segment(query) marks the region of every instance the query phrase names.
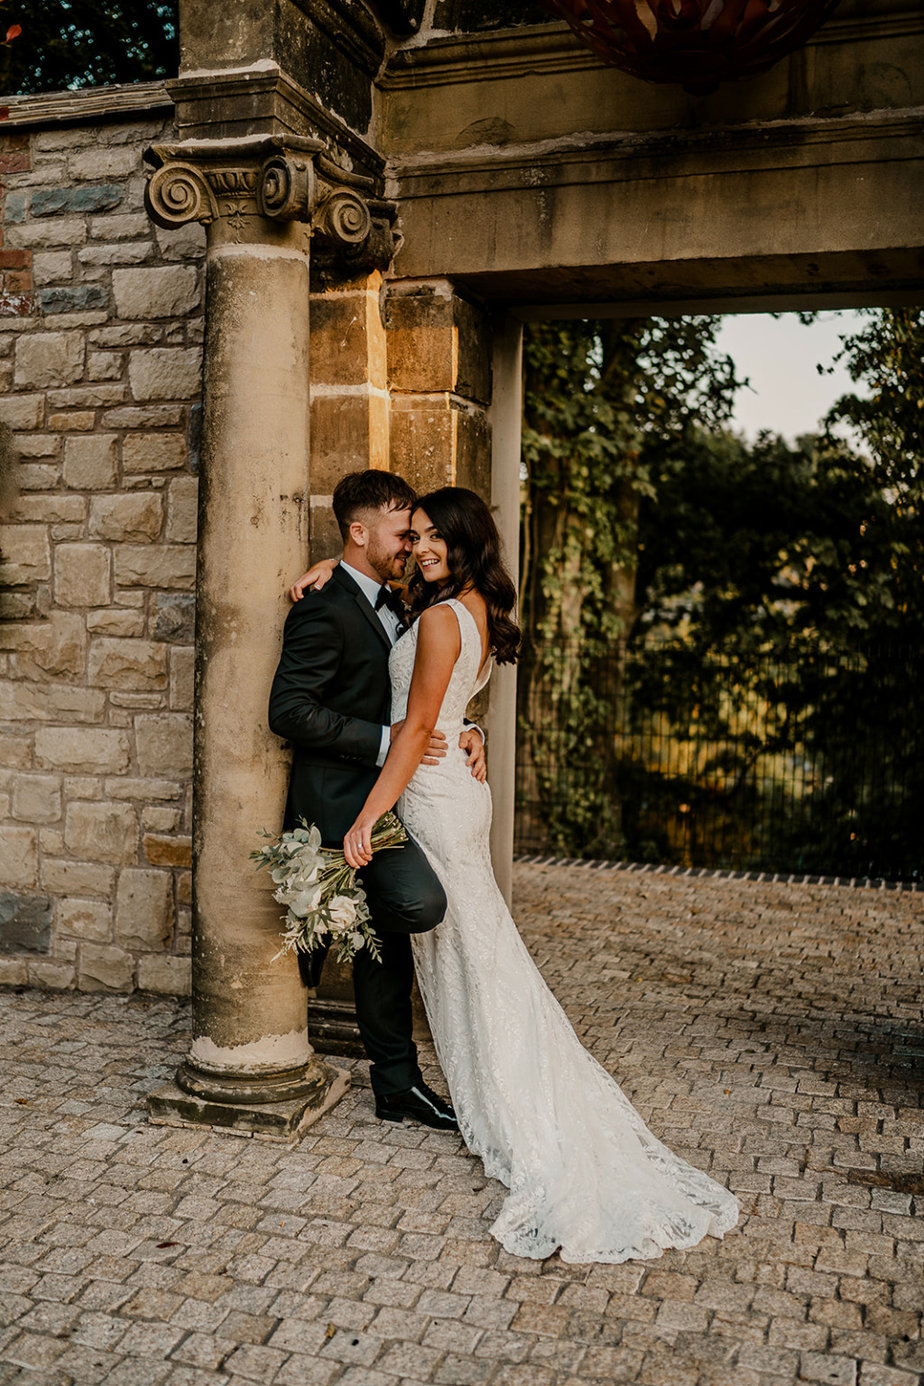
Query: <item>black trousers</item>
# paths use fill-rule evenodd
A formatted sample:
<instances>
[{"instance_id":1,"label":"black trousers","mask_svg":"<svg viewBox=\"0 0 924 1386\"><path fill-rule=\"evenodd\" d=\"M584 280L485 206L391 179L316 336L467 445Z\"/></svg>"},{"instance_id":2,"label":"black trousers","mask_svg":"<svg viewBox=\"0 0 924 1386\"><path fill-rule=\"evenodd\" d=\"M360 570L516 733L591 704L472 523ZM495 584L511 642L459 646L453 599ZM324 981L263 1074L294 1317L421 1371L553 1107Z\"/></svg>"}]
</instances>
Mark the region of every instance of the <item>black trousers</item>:
<instances>
[{"instance_id":1,"label":"black trousers","mask_svg":"<svg viewBox=\"0 0 924 1386\"><path fill-rule=\"evenodd\" d=\"M381 962L376 961L366 949L359 950L352 965L358 1026L370 1063L370 1075L374 1093L384 1096L405 1090L422 1080L412 1035L411 989L414 975L410 935L430 931L442 921L447 903L442 886L419 846L411 838L399 847L376 852L371 863L358 873L367 897L373 925L381 944ZM300 953L299 960L304 979L309 982L308 960Z\"/></svg>"}]
</instances>

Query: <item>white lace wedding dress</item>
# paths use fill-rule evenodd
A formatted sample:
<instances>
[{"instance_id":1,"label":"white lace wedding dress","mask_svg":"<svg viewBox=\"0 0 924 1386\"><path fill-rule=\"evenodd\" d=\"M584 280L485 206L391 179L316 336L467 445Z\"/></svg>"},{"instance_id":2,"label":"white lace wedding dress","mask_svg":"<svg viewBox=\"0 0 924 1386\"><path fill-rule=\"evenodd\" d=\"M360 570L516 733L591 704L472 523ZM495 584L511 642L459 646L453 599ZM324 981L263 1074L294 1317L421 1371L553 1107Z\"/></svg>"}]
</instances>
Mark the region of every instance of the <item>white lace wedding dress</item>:
<instances>
[{"instance_id":1,"label":"white lace wedding dress","mask_svg":"<svg viewBox=\"0 0 924 1386\"><path fill-rule=\"evenodd\" d=\"M451 601L460 625L461 649L437 722L449 740L450 752L437 766L421 766L399 802L399 814L429 858L449 899L446 917L435 931L413 938L416 972L437 1050L467 1147L482 1159L486 1172L511 1190L491 1231L509 1253L543 1259L559 1248L562 1260L578 1263L654 1258L668 1247L691 1247L707 1234L721 1236L737 1223L738 1207L733 1195L700 1171L680 1160L652 1135L614 1081L581 1044L524 946L494 879L489 852L490 790L472 777L457 741L467 703L488 678L479 676L481 640L475 619L461 602ZM392 648L393 720L405 717L416 648L416 627Z\"/></svg>"}]
</instances>

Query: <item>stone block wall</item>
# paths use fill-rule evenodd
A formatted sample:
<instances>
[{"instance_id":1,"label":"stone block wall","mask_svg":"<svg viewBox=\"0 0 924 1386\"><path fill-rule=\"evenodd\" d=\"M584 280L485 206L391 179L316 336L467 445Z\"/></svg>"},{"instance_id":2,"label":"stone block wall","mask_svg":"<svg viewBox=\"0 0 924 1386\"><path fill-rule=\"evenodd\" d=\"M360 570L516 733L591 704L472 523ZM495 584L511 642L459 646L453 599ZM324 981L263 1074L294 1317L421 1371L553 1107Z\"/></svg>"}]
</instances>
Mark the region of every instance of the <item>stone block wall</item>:
<instances>
[{"instance_id":1,"label":"stone block wall","mask_svg":"<svg viewBox=\"0 0 924 1386\"><path fill-rule=\"evenodd\" d=\"M93 121L30 125L19 110L0 136L0 420L13 429L15 498L8 502L0 540L0 981L45 986L183 993L189 988L190 813L198 400L200 396L204 233L196 224L177 232L156 231L143 211L143 148L173 133L161 108ZM62 109L73 110L75 96L62 93Z\"/></svg>"}]
</instances>

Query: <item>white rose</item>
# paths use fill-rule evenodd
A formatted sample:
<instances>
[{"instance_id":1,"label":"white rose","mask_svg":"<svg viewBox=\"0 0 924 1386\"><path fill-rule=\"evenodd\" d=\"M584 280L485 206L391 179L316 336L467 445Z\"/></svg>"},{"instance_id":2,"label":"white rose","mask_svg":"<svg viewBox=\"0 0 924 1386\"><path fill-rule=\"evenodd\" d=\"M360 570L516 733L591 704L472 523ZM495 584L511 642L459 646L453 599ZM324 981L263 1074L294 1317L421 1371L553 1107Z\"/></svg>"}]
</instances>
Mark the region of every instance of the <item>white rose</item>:
<instances>
[{"instance_id":1,"label":"white rose","mask_svg":"<svg viewBox=\"0 0 924 1386\"><path fill-rule=\"evenodd\" d=\"M356 920L356 902L348 896L339 895L332 898L328 906L331 933L339 935L352 930Z\"/></svg>"}]
</instances>

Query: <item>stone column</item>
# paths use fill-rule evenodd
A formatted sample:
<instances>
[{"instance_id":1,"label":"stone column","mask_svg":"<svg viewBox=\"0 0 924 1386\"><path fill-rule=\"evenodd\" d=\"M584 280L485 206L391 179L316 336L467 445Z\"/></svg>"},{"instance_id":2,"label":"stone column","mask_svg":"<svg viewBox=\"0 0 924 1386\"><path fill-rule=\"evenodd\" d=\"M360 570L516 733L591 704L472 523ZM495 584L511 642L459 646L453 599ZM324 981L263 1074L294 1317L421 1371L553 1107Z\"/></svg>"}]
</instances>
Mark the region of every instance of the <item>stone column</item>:
<instances>
[{"instance_id":1,"label":"stone column","mask_svg":"<svg viewBox=\"0 0 924 1386\"><path fill-rule=\"evenodd\" d=\"M502 318L495 327L493 347L493 392L490 413L492 445L491 484L492 505L503 543L506 562L514 582L518 582L521 441L523 397L522 380L522 323L511 318ZM504 665L494 670L489 688L489 707L487 721L490 749L490 779L493 803L491 846L495 875L507 902L511 906L515 802L516 758L516 666Z\"/></svg>"},{"instance_id":2,"label":"stone column","mask_svg":"<svg viewBox=\"0 0 924 1386\"><path fill-rule=\"evenodd\" d=\"M304 561L307 527L309 432L309 237L356 245L370 239L370 211L346 174L342 184L317 140L255 136L242 142L203 140L153 148L147 157L158 167L147 188L148 212L164 226L200 219L208 228L202 468L199 522L194 800L193 1037L190 1052L173 1083L150 1095L149 1108L153 1121L224 1126L280 1138L291 1137L335 1103L349 1080L317 1059L308 1043L305 993L292 957L277 958L281 916L265 874L257 874L248 858L262 828L279 831L286 792L289 757L267 726L267 700L285 614L284 587Z\"/></svg>"}]
</instances>

